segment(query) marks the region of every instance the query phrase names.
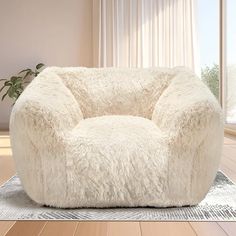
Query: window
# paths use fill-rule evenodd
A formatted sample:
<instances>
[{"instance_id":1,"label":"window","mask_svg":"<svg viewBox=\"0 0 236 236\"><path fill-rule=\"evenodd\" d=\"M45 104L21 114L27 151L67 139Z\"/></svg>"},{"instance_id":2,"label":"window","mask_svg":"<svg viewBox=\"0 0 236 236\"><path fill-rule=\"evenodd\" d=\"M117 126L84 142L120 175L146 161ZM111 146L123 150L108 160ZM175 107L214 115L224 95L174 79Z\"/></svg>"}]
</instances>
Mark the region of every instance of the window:
<instances>
[{"instance_id":1,"label":"window","mask_svg":"<svg viewBox=\"0 0 236 236\"><path fill-rule=\"evenodd\" d=\"M224 99L226 124L232 125L236 126L236 24L235 26L236 18L236 1L234 0L229 0L225 1L225 12L226 10L225 18L226 16L225 23L225 45L225 70L226 68L225 75L225 87L226 85Z\"/></svg>"},{"instance_id":2,"label":"window","mask_svg":"<svg viewBox=\"0 0 236 236\"><path fill-rule=\"evenodd\" d=\"M197 6L198 15L197 13L198 24L197 28L200 53L201 78L203 81L210 89L217 99L219 99L219 0L198 0L198 8Z\"/></svg>"}]
</instances>

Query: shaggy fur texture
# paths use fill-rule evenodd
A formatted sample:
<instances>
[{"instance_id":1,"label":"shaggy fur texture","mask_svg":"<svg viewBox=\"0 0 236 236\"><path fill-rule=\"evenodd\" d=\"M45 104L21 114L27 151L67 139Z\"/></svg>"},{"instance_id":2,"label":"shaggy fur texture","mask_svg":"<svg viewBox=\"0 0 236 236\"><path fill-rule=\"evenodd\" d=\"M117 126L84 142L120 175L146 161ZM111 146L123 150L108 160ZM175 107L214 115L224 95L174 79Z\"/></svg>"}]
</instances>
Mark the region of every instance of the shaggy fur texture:
<instances>
[{"instance_id":1,"label":"shaggy fur texture","mask_svg":"<svg viewBox=\"0 0 236 236\"><path fill-rule=\"evenodd\" d=\"M221 154L223 131L223 122L221 109L217 101L205 85L193 74L185 68L163 69L159 68L147 69L121 69L109 68L99 69L77 68L62 68L52 67L44 70L26 89L16 102L12 112L10 126L12 148L18 174L26 192L33 200L41 204L59 207L104 207L127 206L156 206L161 207L172 206L193 205L199 203L203 199L210 187L216 174Z\"/></svg>"}]
</instances>

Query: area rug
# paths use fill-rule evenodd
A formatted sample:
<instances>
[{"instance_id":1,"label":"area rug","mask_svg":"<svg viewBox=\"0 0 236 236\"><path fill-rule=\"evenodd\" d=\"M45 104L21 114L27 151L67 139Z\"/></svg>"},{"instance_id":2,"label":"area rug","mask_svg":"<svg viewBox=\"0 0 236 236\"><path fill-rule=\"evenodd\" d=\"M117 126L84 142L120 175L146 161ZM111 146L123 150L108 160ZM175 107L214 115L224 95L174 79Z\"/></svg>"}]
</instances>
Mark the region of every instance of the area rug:
<instances>
[{"instance_id":1,"label":"area rug","mask_svg":"<svg viewBox=\"0 0 236 236\"><path fill-rule=\"evenodd\" d=\"M114 220L125 221L236 221L236 185L230 180L223 173L219 171L213 185L204 200L196 206L175 208L153 208L149 207L145 208L109 208L101 209L91 208L69 209L59 209L41 206L35 203L27 196L22 187L19 178L16 176L13 177L2 186L0 188L0 220L73 220L106 221Z\"/></svg>"}]
</instances>

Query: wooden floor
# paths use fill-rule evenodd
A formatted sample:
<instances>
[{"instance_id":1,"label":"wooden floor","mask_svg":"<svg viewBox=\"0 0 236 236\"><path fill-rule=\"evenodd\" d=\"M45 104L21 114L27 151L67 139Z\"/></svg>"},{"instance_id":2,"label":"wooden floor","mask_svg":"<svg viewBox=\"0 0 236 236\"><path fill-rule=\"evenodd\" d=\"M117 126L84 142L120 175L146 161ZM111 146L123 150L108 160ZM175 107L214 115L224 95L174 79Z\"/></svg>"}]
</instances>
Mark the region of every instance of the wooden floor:
<instances>
[{"instance_id":1,"label":"wooden floor","mask_svg":"<svg viewBox=\"0 0 236 236\"><path fill-rule=\"evenodd\" d=\"M43 221L20 221L16 222L12 221L0 221L0 236L6 235L9 236L32 236L36 235L45 236L91 236L165 236L195 236L199 235L204 236L236 236L236 223L232 222L79 222L71 221L67 222L59 221L61 222ZM15 172L15 167L11 155L11 151L9 137L7 133L0 133L0 185L10 178ZM220 168L223 172L235 182L236 182L236 138L232 136L225 136L223 153Z\"/></svg>"}]
</instances>

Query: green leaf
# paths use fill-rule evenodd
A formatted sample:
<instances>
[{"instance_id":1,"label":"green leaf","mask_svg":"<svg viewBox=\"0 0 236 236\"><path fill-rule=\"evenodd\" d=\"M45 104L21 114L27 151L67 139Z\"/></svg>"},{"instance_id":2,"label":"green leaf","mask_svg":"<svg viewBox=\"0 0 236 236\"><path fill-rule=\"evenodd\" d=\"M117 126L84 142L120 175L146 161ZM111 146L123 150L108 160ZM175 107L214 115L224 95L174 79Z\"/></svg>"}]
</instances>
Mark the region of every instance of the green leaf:
<instances>
[{"instance_id":1,"label":"green leaf","mask_svg":"<svg viewBox=\"0 0 236 236\"><path fill-rule=\"evenodd\" d=\"M23 83L22 80L17 80L15 83L16 86L18 86L22 84Z\"/></svg>"},{"instance_id":2,"label":"green leaf","mask_svg":"<svg viewBox=\"0 0 236 236\"><path fill-rule=\"evenodd\" d=\"M14 87L10 87L10 90L9 88L8 93L9 97L13 98L15 93L15 88Z\"/></svg>"},{"instance_id":3,"label":"green leaf","mask_svg":"<svg viewBox=\"0 0 236 236\"><path fill-rule=\"evenodd\" d=\"M36 67L35 71L34 71L29 68L23 70L18 73L18 74L19 76L16 75L11 77L10 79L0 79L0 81L5 81L3 85L0 89L0 93L1 92L5 89L3 88L7 88L7 89L6 93L2 96L2 101L7 95L10 97L15 99L16 100L20 95L23 91L25 86L23 85L31 82L29 81L24 81L26 78L30 76L35 77L40 73L40 69L44 66L46 66L42 63L40 63L36 65ZM20 76L19 74L23 73Z\"/></svg>"},{"instance_id":4,"label":"green leaf","mask_svg":"<svg viewBox=\"0 0 236 236\"><path fill-rule=\"evenodd\" d=\"M3 95L1 100L3 101L6 96L7 95L10 88L8 88L8 89L4 95Z\"/></svg>"},{"instance_id":5,"label":"green leaf","mask_svg":"<svg viewBox=\"0 0 236 236\"><path fill-rule=\"evenodd\" d=\"M33 71L31 70L29 70L25 75L23 78L23 81L25 79L30 75L32 75Z\"/></svg>"},{"instance_id":6,"label":"green leaf","mask_svg":"<svg viewBox=\"0 0 236 236\"><path fill-rule=\"evenodd\" d=\"M10 81L6 81L4 84L4 86L11 86L12 84L12 82Z\"/></svg>"},{"instance_id":7,"label":"green leaf","mask_svg":"<svg viewBox=\"0 0 236 236\"><path fill-rule=\"evenodd\" d=\"M201 69L201 76L202 80L210 89L214 95L218 98L219 98L219 66L216 64L215 63L212 67L206 66L206 67Z\"/></svg>"},{"instance_id":8,"label":"green leaf","mask_svg":"<svg viewBox=\"0 0 236 236\"><path fill-rule=\"evenodd\" d=\"M3 85L0 90L0 92L7 86Z\"/></svg>"},{"instance_id":9,"label":"green leaf","mask_svg":"<svg viewBox=\"0 0 236 236\"><path fill-rule=\"evenodd\" d=\"M12 76L10 79L11 82L14 83L23 77Z\"/></svg>"},{"instance_id":10,"label":"green leaf","mask_svg":"<svg viewBox=\"0 0 236 236\"><path fill-rule=\"evenodd\" d=\"M22 87L21 89L20 87L17 91L17 95L18 93L20 95L23 91Z\"/></svg>"},{"instance_id":11,"label":"green leaf","mask_svg":"<svg viewBox=\"0 0 236 236\"><path fill-rule=\"evenodd\" d=\"M8 93L6 93L2 96L2 100L1 98L2 102Z\"/></svg>"},{"instance_id":12,"label":"green leaf","mask_svg":"<svg viewBox=\"0 0 236 236\"><path fill-rule=\"evenodd\" d=\"M32 70L28 68L26 69L25 69L19 72L18 74L19 74Z\"/></svg>"},{"instance_id":13,"label":"green leaf","mask_svg":"<svg viewBox=\"0 0 236 236\"><path fill-rule=\"evenodd\" d=\"M36 69L38 70L44 66L46 66L42 63L40 63L36 65Z\"/></svg>"}]
</instances>

